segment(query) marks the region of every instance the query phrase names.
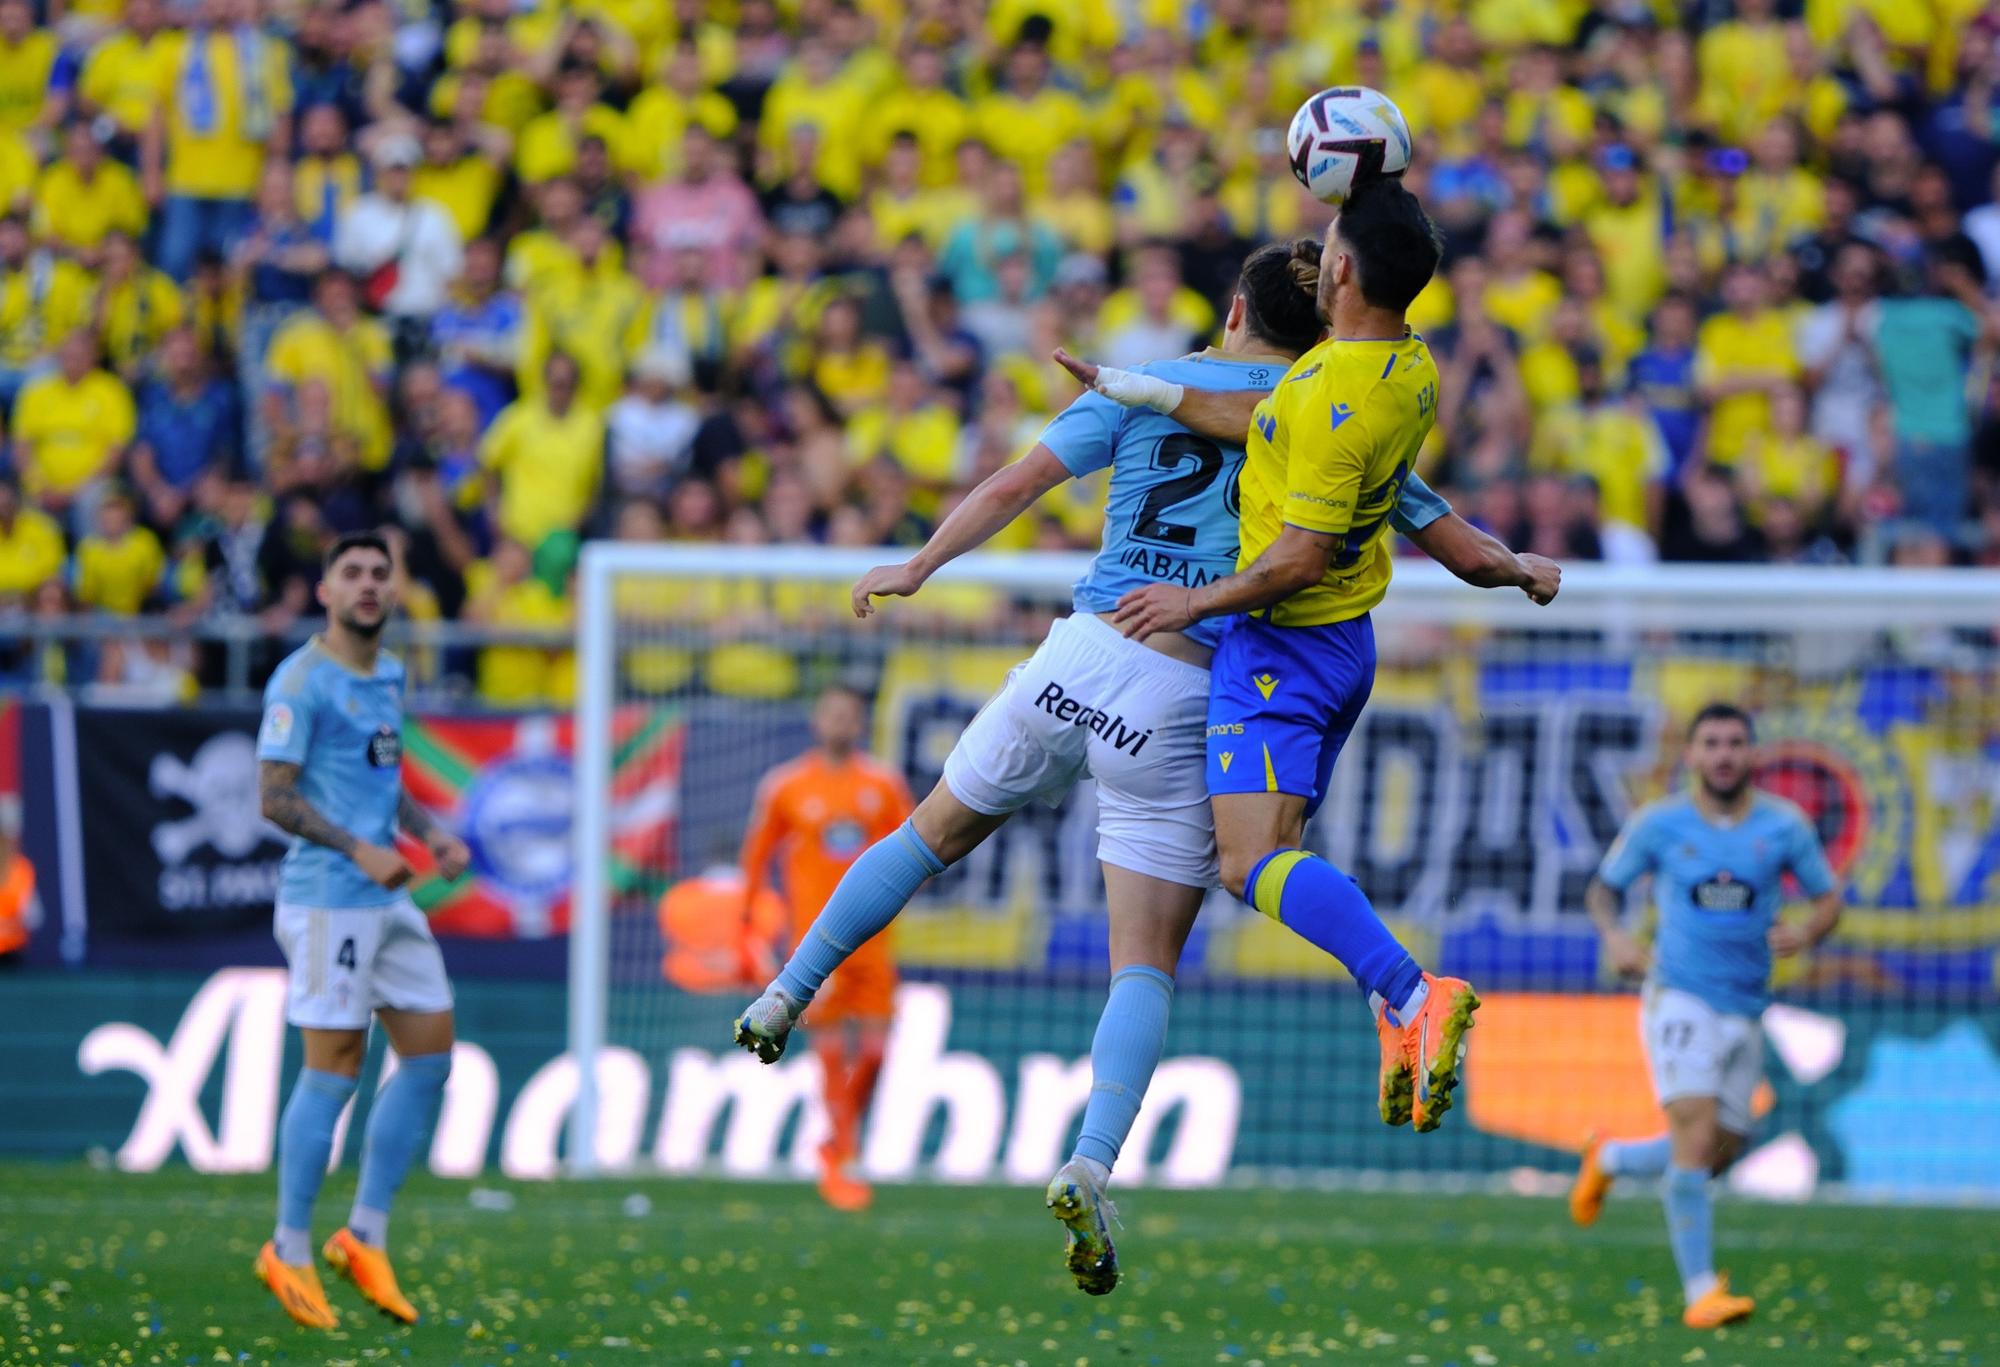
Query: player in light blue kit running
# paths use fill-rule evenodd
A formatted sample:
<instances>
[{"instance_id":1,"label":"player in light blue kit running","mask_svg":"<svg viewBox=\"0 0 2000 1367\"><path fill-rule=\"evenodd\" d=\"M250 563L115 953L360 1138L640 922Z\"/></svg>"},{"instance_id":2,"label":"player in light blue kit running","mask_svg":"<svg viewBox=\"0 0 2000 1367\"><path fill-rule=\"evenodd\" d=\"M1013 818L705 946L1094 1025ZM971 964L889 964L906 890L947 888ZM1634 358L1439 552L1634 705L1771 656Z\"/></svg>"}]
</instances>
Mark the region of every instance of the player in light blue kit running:
<instances>
[{"instance_id":1,"label":"player in light blue kit running","mask_svg":"<svg viewBox=\"0 0 2000 1367\"><path fill-rule=\"evenodd\" d=\"M303 1036L304 1064L282 1118L278 1144L280 1199L276 1232L259 1253L255 1269L294 1320L311 1328L339 1327L312 1266L310 1213L329 1165L333 1134L361 1070L370 1015L381 1019L399 1066L371 1103L357 1192L349 1223L329 1238L323 1254L376 1308L408 1324L418 1315L398 1288L385 1248L389 1207L425 1137L448 1077L454 1033L452 996L439 950L423 915L403 890L413 872L394 846L397 826L427 845L446 879L462 875L470 858L466 846L409 798L400 782L404 666L379 648L379 636L396 605L396 573L386 541L371 532L340 537L326 554L318 596L328 615L325 631L283 661L269 682L257 748L262 814L295 837L282 865L274 928L289 969L287 1019Z\"/></svg>"},{"instance_id":2,"label":"player in light blue kit running","mask_svg":"<svg viewBox=\"0 0 2000 1367\"><path fill-rule=\"evenodd\" d=\"M1824 940L1840 919L1840 893L1815 830L1797 807L1750 785L1754 733L1749 715L1731 704L1704 706L1691 724L1685 761L1695 778L1693 790L1652 803L1632 817L1606 857L1585 899L1611 964L1622 974L1646 974L1641 1026L1659 1100L1669 1116L1669 1133L1642 1142L1590 1144L1570 1199L1578 1224L1593 1224L1615 1176L1662 1175L1670 1241L1686 1297L1684 1320L1690 1327L1711 1328L1743 1318L1755 1308L1751 1298L1734 1294L1713 1266L1710 1181L1740 1155L1753 1124L1751 1099L1761 1078L1761 1014L1768 1002L1772 957L1796 954ZM1659 916L1656 949L1651 955L1620 926L1621 893L1649 873ZM1780 921L1788 873L1812 903L1803 925Z\"/></svg>"},{"instance_id":3,"label":"player in light blue kit running","mask_svg":"<svg viewBox=\"0 0 2000 1367\"><path fill-rule=\"evenodd\" d=\"M1080 1288L1097 1295L1111 1291L1118 1277L1102 1192L1162 1053L1178 958L1205 895L1218 879L1214 829L1204 768L1210 658L1219 623L1128 640L1107 621L1122 593L1152 582L1196 587L1233 572L1238 550L1235 488L1245 451L1196 436L1171 418L1086 393L1050 423L1033 451L975 488L910 562L871 570L852 591L857 616L872 612L871 596L911 596L943 564L985 542L1060 482L1110 467L1102 549L1074 590L1074 609L973 720L946 761L942 780L897 833L873 846L854 863L780 975L736 1021L736 1041L768 1063L778 1060L794 1022L829 973L898 914L925 881L959 860L1031 799L1057 799L1087 773L1098 781L1099 849L1109 911L1112 984L1092 1047L1093 1085L1074 1155L1048 1186L1048 1205L1069 1229L1068 1261ZM1174 383L1215 390L1268 391L1322 330L1313 302L1320 244L1305 239L1256 251L1244 267L1219 348L1141 368ZM1484 585L1519 584L1525 577L1519 558L1462 519L1413 475L1392 515L1397 528L1467 581Z\"/></svg>"}]
</instances>

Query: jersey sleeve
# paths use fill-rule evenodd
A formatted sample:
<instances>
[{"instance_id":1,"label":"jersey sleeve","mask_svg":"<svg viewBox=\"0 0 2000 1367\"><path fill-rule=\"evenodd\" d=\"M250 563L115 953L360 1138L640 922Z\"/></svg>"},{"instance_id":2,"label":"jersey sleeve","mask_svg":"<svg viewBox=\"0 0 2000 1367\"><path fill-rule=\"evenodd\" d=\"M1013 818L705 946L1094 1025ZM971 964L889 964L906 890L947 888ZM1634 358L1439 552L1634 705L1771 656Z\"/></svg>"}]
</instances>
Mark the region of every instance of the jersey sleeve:
<instances>
[{"instance_id":1,"label":"jersey sleeve","mask_svg":"<svg viewBox=\"0 0 2000 1367\"><path fill-rule=\"evenodd\" d=\"M1638 814L1626 825L1605 855L1598 872L1598 879L1614 890L1622 892L1640 877L1654 869L1659 821L1651 809Z\"/></svg>"},{"instance_id":2,"label":"jersey sleeve","mask_svg":"<svg viewBox=\"0 0 2000 1367\"><path fill-rule=\"evenodd\" d=\"M1058 459L1072 476L1081 476L1112 465L1118 434L1127 410L1122 406L1094 392L1083 393L1045 427L1039 439Z\"/></svg>"},{"instance_id":3,"label":"jersey sleeve","mask_svg":"<svg viewBox=\"0 0 2000 1367\"><path fill-rule=\"evenodd\" d=\"M282 671L268 684L256 748L256 759L301 765L305 762L313 727L313 711L308 680L304 671L296 669Z\"/></svg>"},{"instance_id":4,"label":"jersey sleeve","mask_svg":"<svg viewBox=\"0 0 2000 1367\"><path fill-rule=\"evenodd\" d=\"M1303 412L1292 413L1282 519L1285 523L1322 534L1345 534L1352 526L1373 445L1367 414L1333 397L1332 385L1315 384L1311 393L1301 397Z\"/></svg>"},{"instance_id":5,"label":"jersey sleeve","mask_svg":"<svg viewBox=\"0 0 2000 1367\"><path fill-rule=\"evenodd\" d=\"M1816 832L1801 814L1790 823L1791 837L1787 854L1787 865L1808 897L1819 898L1837 887L1837 880Z\"/></svg>"},{"instance_id":6,"label":"jersey sleeve","mask_svg":"<svg viewBox=\"0 0 2000 1367\"><path fill-rule=\"evenodd\" d=\"M1419 475L1412 471L1408 476L1390 516L1391 526L1403 536L1411 536L1452 512L1450 503L1431 488Z\"/></svg>"}]
</instances>

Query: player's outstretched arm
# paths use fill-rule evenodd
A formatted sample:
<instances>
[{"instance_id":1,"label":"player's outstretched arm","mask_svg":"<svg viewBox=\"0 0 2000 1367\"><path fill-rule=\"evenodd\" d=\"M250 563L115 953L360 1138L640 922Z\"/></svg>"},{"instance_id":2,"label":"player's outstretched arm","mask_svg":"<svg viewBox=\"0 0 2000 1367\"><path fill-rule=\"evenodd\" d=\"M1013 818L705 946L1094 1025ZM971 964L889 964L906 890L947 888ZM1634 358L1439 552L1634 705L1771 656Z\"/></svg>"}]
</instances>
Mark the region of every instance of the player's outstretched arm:
<instances>
[{"instance_id":1,"label":"player's outstretched arm","mask_svg":"<svg viewBox=\"0 0 2000 1367\"><path fill-rule=\"evenodd\" d=\"M1408 535L1419 548L1462 580L1481 588L1518 587L1537 605L1548 605L1560 589L1561 569L1556 562L1534 554L1513 552L1502 542L1453 513L1449 513Z\"/></svg>"},{"instance_id":2,"label":"player's outstretched arm","mask_svg":"<svg viewBox=\"0 0 2000 1367\"><path fill-rule=\"evenodd\" d=\"M1199 620L1254 611L1279 602L1323 580L1344 538L1285 524L1278 538L1246 568L1193 589L1159 582L1131 590L1120 598L1112 622L1126 637L1141 640L1155 632L1181 631Z\"/></svg>"},{"instance_id":3,"label":"player's outstretched arm","mask_svg":"<svg viewBox=\"0 0 2000 1367\"><path fill-rule=\"evenodd\" d=\"M387 888L398 888L409 880L411 871L398 852L362 841L324 817L298 790L300 765L283 761L263 760L259 762L260 807L264 818L292 835L350 857L370 879Z\"/></svg>"},{"instance_id":4,"label":"player's outstretched arm","mask_svg":"<svg viewBox=\"0 0 2000 1367\"><path fill-rule=\"evenodd\" d=\"M1070 478L1070 472L1047 446L1038 443L1026 456L989 476L971 491L941 523L924 546L905 563L872 568L853 587L850 602L856 617L866 617L875 610L870 597L914 595L941 566L986 542L1050 490Z\"/></svg>"},{"instance_id":5,"label":"player's outstretched arm","mask_svg":"<svg viewBox=\"0 0 2000 1367\"><path fill-rule=\"evenodd\" d=\"M398 824L402 830L426 846L436 861L440 875L449 881L455 881L466 871L470 861L470 852L464 841L439 824L429 812L405 792L399 796Z\"/></svg>"},{"instance_id":6,"label":"player's outstretched arm","mask_svg":"<svg viewBox=\"0 0 2000 1367\"><path fill-rule=\"evenodd\" d=\"M1257 405L1267 396L1269 390L1215 391L1192 389L1148 375L1083 361L1058 348L1053 358L1088 388L1126 407L1149 407L1170 417L1194 433L1240 447L1247 438Z\"/></svg>"}]
</instances>

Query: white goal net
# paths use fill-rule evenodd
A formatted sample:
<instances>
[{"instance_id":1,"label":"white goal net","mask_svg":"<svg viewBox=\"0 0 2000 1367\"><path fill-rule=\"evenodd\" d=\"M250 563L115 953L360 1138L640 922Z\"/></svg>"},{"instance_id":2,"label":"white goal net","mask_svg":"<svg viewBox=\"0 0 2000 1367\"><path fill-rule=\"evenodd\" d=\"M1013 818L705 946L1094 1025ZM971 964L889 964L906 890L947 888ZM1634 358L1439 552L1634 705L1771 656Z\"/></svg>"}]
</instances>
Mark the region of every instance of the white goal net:
<instances>
[{"instance_id":1,"label":"white goal net","mask_svg":"<svg viewBox=\"0 0 2000 1367\"><path fill-rule=\"evenodd\" d=\"M1223 893L1212 894L1183 960L1166 1059L1120 1173L1195 1185L1285 1173L1485 1176L1564 1171L1586 1132L1638 1135L1660 1126L1642 1060L1633 987L1607 975L1583 909L1584 885L1628 812L1676 785L1686 719L1710 699L1736 700L1758 719L1759 782L1809 811L1840 875L1848 909L1841 930L1814 955L1783 964L1765 1030L1767 1070L1756 1147L1732 1179L1764 1194L1800 1196L1826 1187L1913 1199L2000 1194L2000 1042L1994 977L2000 942L2000 590L1992 576L1956 572L1577 567L1547 610L1511 591L1477 592L1407 559L1375 621L1381 662L1375 692L1307 839L1354 876L1425 965L1471 978L1484 995L1462 1109L1430 1137L1386 1130L1373 1116L1373 1025L1336 964ZM748 996L693 888L674 919L662 899L733 861L759 777L806 748L812 695L838 681L871 700L870 749L923 795L964 724L1066 607L1082 556L971 556L865 623L847 612L848 585L895 552L593 544L583 556L571 1040L580 1089L567 1152L573 1170L640 1167L759 1176L809 1173L823 1118L809 1049L767 1070L729 1045L730 1019ZM1042 1181L1069 1144L1088 1090L1087 1051L1106 980L1105 926L1087 783L1058 808L1034 807L920 894L895 931L903 984L883 1080L865 1131L862 1168L877 1180Z\"/></svg>"}]
</instances>

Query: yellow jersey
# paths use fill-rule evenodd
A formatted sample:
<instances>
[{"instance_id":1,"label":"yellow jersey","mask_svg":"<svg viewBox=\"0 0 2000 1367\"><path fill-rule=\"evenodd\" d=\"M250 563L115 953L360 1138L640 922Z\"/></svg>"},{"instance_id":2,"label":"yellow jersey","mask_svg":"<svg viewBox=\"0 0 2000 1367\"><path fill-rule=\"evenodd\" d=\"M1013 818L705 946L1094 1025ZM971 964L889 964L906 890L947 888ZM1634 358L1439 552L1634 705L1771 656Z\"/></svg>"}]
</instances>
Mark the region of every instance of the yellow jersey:
<instances>
[{"instance_id":1,"label":"yellow jersey","mask_svg":"<svg viewBox=\"0 0 2000 1367\"><path fill-rule=\"evenodd\" d=\"M1382 600L1390 579L1389 515L1435 421L1439 373L1423 339L1408 329L1394 340L1326 340L1304 354L1256 410L1240 480L1240 570L1246 568L1276 541L1286 524L1339 538L1339 549L1321 582L1264 611L1269 621L1280 626L1324 625L1361 617Z\"/></svg>"}]
</instances>

